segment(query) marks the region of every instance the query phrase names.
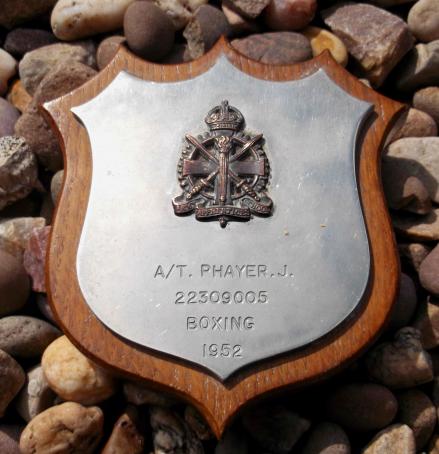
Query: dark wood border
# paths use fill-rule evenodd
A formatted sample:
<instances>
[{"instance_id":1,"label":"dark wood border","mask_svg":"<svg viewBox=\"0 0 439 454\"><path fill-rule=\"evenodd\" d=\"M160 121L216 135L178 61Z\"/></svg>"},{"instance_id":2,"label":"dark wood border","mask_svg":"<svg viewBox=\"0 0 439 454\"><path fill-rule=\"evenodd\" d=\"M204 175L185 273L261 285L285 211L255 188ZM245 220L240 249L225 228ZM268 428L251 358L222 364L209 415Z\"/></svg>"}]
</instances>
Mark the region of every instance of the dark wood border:
<instances>
[{"instance_id":1,"label":"dark wood border","mask_svg":"<svg viewBox=\"0 0 439 454\"><path fill-rule=\"evenodd\" d=\"M63 188L51 235L47 269L47 281L52 308L61 327L78 348L97 362L133 379L143 379L151 385L177 394L194 404L205 417L218 437L222 434L231 417L247 403L259 396L291 386L295 386L317 380L340 368L366 348L374 340L386 321L396 295L398 286L399 267L390 220L386 208L380 180L380 150L393 118L404 106L379 94L365 86L335 62L328 52L301 64L276 66L263 64L249 59L233 49L225 39L221 39L210 52L194 62L175 65L154 64L141 60L122 47L107 67L91 80L71 93L46 104L45 113L57 131L65 158L65 172ZM82 296L75 271L76 253L88 199L91 176L90 145L86 131L74 118L70 109L89 100L105 89L122 68L143 79L161 82L184 80L202 73L212 66L222 53L243 72L259 78L278 81L300 79L322 68L340 86L351 95L374 104L375 116L362 141L359 162L359 179L360 191L371 247L372 262L369 292L364 306L350 321L319 342L283 357L268 361L237 373L232 380L222 383L206 372L182 362L159 355L121 339L101 323L90 310Z\"/></svg>"}]
</instances>

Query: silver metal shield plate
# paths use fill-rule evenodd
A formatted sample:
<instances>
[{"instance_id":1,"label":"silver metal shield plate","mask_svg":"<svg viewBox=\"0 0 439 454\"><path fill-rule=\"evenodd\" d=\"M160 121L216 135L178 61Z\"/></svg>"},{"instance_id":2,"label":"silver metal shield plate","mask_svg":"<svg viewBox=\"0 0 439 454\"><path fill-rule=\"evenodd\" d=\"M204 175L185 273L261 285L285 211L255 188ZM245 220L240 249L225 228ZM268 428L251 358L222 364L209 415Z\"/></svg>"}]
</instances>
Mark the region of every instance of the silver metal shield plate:
<instances>
[{"instance_id":1,"label":"silver metal shield plate","mask_svg":"<svg viewBox=\"0 0 439 454\"><path fill-rule=\"evenodd\" d=\"M357 186L355 170L357 136L372 106L349 95L333 82L322 69L301 80L282 82L267 81L251 77L236 68L222 56L210 70L193 79L169 83L144 81L122 71L108 87L92 100L72 110L86 128L90 139L93 165L90 195L77 256L77 272L81 290L88 305L101 321L120 336L151 349L178 357L208 369L222 380L243 366L304 346L324 336L345 320L360 303L367 286L370 268L370 251ZM217 222L201 223L191 217L175 217L171 201L178 192L177 167L185 134L205 131L204 115L225 98L243 113L249 130L263 132L271 171L268 192L274 203L274 213L268 218L256 217L245 223L231 222L223 230Z\"/></svg>"}]
</instances>

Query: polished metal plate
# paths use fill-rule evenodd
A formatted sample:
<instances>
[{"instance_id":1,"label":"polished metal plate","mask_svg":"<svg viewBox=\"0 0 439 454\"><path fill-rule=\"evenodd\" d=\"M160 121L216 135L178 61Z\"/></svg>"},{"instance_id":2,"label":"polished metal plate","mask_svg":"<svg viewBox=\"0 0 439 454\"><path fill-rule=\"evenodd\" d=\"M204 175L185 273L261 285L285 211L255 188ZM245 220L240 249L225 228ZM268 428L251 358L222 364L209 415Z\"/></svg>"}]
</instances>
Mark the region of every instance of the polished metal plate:
<instances>
[{"instance_id":1,"label":"polished metal plate","mask_svg":"<svg viewBox=\"0 0 439 454\"><path fill-rule=\"evenodd\" d=\"M282 82L265 81L246 75L222 56L210 70L193 79L170 83L159 83L141 80L123 71L94 99L71 110L85 127L90 139L93 165L91 189L77 256L77 271L80 287L90 308L105 325L124 338L154 350L181 358L208 369L223 380L243 366L304 346L324 336L345 320L360 303L367 286L370 268L370 253L355 175L357 135L372 106L349 95L333 82L322 69L301 80ZM266 191L275 204L270 217L254 217L248 222L228 222L224 229L216 222L196 222L192 216L175 216L171 200L180 192L177 169L185 134L205 131L204 117L209 110L226 99L245 116L247 132L262 132L265 139L264 151L270 163L270 178Z\"/></svg>"}]
</instances>

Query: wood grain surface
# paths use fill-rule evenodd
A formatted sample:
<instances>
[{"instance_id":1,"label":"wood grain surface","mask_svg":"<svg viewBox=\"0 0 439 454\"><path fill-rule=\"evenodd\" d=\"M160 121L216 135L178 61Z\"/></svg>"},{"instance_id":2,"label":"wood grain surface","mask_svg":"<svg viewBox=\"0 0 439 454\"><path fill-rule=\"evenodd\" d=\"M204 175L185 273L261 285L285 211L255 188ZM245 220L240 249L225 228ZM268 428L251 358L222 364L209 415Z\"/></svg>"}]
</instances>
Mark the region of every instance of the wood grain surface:
<instances>
[{"instance_id":1,"label":"wood grain surface","mask_svg":"<svg viewBox=\"0 0 439 454\"><path fill-rule=\"evenodd\" d=\"M63 188L52 229L47 267L47 284L50 301L57 320L66 334L81 351L98 363L132 379L144 380L151 386L176 394L190 402L204 415L218 438L233 416L248 402L277 391L315 381L334 372L351 360L373 342L385 323L397 293L399 273L399 265L390 221L384 199L380 178L380 154L384 138L396 113L403 109L403 105L382 96L364 85L335 62L327 51L311 61L293 65L267 65L251 60L234 50L225 39L221 39L210 52L194 62L175 65L152 64L138 58L122 47L107 67L91 80L71 93L44 105L44 113L57 131L64 155L65 169ZM359 170L360 193L369 237L372 257L370 283L364 304L342 325L319 341L286 355L245 368L224 383L197 367L149 350L125 340L113 333L96 318L87 305L80 290L76 273L76 254L88 200L92 171L90 144L86 130L74 117L70 109L89 100L105 89L122 69L144 79L160 82L184 80L199 75L211 67L222 53L243 72L262 79L280 81L300 79L322 68L340 86L351 95L374 104L374 116L360 143Z\"/></svg>"}]
</instances>

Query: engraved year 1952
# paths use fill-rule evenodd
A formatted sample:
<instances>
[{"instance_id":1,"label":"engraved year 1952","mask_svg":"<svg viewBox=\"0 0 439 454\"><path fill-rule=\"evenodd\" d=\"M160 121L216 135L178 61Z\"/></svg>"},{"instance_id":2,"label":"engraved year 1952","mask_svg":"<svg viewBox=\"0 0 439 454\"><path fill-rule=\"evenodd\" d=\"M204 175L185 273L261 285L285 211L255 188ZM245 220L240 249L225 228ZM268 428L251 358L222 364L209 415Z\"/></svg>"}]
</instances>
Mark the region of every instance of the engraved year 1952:
<instances>
[{"instance_id":1,"label":"engraved year 1952","mask_svg":"<svg viewBox=\"0 0 439 454\"><path fill-rule=\"evenodd\" d=\"M234 345L226 343L218 344L213 343L211 344L203 344L203 357L213 357L217 358L221 357L226 358L242 358L242 346L238 344Z\"/></svg>"}]
</instances>

